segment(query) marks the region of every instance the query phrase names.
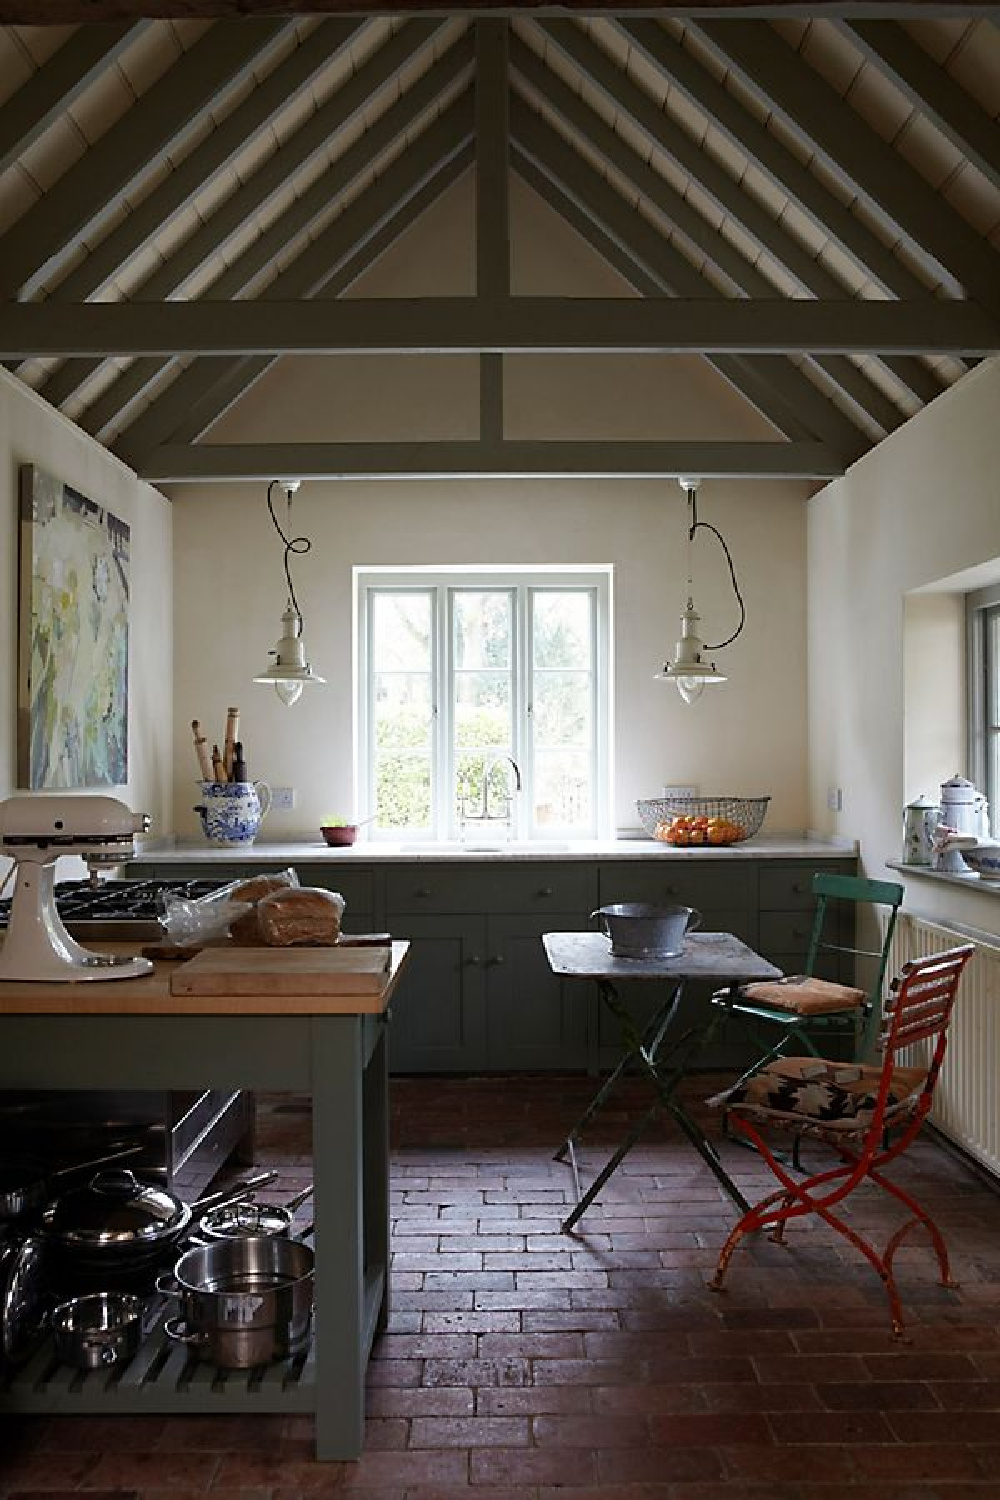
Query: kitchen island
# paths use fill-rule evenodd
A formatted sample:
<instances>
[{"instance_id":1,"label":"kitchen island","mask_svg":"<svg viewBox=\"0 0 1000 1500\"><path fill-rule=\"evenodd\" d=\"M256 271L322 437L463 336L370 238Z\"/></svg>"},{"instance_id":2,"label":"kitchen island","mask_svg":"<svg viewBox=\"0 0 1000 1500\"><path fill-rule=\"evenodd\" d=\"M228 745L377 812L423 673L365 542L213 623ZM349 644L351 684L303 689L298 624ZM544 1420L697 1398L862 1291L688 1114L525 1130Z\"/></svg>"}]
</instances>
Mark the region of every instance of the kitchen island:
<instances>
[{"instance_id":1,"label":"kitchen island","mask_svg":"<svg viewBox=\"0 0 1000 1500\"><path fill-rule=\"evenodd\" d=\"M159 1319L128 1367L83 1375L55 1363L48 1342L0 1391L0 1411L92 1414L314 1412L317 1456L328 1461L358 1458L363 1440L365 1371L373 1339L388 1317L389 1217L387 1028L389 1008L407 957L407 943L393 941L381 983L362 993L212 996L171 993L170 974L178 965L157 963L152 974L141 979L54 984L0 983L0 1089L177 1088L217 1086L312 1094L315 1228L315 1324L308 1351L258 1371L222 1372L166 1338Z\"/></svg>"},{"instance_id":2,"label":"kitchen island","mask_svg":"<svg viewBox=\"0 0 1000 1500\"><path fill-rule=\"evenodd\" d=\"M819 872L854 874L858 863L856 847L801 835L760 835L731 847L682 849L641 837L554 844L544 843L395 845L372 840L346 848L329 848L320 840L282 843L261 841L243 850L210 846L203 838L191 841L150 840L122 872L136 878L213 876L222 880L293 867L302 883L338 890L346 899L345 931L387 931L412 941L413 951L391 1036L390 1067L395 1074L586 1070L592 1074L613 1066L621 1051L621 1037L608 1011L550 973L541 944L543 932L586 930L599 905L625 901L687 904L702 912L702 929L730 932L787 973L802 969L813 913L812 874ZM704 1055L705 1068L743 1069L751 1040L734 1025ZM693 985L684 998L684 1019L709 999L703 987ZM853 983L847 960L823 977ZM839 940L849 947L854 933L847 913Z\"/></svg>"}]
</instances>

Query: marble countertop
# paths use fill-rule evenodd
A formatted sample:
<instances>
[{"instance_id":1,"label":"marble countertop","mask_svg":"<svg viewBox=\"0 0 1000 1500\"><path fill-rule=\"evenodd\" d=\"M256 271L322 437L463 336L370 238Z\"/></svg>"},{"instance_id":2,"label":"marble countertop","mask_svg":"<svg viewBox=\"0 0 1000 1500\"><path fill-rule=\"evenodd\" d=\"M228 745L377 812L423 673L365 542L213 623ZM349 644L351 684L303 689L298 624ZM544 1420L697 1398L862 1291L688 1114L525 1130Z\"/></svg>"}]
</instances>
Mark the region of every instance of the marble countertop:
<instances>
[{"instance_id":1,"label":"marble countertop","mask_svg":"<svg viewBox=\"0 0 1000 1500\"><path fill-rule=\"evenodd\" d=\"M348 847L329 847L320 839L259 840L250 846L229 847L212 844L203 839L138 839L139 851L128 863L132 865L202 862L230 863L242 861L283 865L308 861L360 864L406 863L615 860L704 861L754 859L855 859L856 845L842 841L833 841L803 833L758 835L742 843L724 848L675 848L644 836L568 842L522 841L491 845L484 843L396 843L367 840Z\"/></svg>"}]
</instances>

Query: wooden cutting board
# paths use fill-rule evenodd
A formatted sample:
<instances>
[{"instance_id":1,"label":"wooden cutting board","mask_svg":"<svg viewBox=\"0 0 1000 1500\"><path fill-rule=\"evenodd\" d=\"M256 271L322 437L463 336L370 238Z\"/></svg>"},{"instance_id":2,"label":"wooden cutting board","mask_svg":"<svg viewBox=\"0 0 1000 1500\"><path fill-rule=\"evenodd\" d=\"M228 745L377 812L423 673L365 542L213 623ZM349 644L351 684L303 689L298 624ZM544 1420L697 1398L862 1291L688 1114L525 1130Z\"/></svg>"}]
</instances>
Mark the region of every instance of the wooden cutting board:
<instances>
[{"instance_id":1,"label":"wooden cutting board","mask_svg":"<svg viewBox=\"0 0 1000 1500\"><path fill-rule=\"evenodd\" d=\"M385 985L391 951L388 945L375 947L205 949L173 971L170 977L170 993L201 996L298 995L377 995Z\"/></svg>"}]
</instances>

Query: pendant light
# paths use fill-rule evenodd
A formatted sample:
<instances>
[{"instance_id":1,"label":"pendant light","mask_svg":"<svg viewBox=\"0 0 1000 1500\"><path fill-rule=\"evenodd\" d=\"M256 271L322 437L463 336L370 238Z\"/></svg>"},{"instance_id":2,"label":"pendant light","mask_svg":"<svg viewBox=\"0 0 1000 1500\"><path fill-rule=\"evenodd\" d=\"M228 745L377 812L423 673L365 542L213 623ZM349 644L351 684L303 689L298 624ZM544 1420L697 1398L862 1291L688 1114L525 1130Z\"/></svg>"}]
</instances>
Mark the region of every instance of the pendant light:
<instances>
[{"instance_id":1,"label":"pendant light","mask_svg":"<svg viewBox=\"0 0 1000 1500\"><path fill-rule=\"evenodd\" d=\"M718 529L709 523L697 520L697 493L700 483L698 479L679 478L679 483L687 496L689 515L687 546L687 605L681 616L681 639L676 642L674 658L666 663L655 679L674 682L683 701L690 704L699 698L707 684L726 682L726 676L720 673L708 653L723 649L736 639L745 625L745 607L739 588L731 555L724 539ZM741 614L736 630L725 640L715 645L705 645L699 634L700 617L694 606L692 572L693 541L699 528L713 533L721 544L728 563L733 588Z\"/></svg>"},{"instance_id":2,"label":"pendant light","mask_svg":"<svg viewBox=\"0 0 1000 1500\"><path fill-rule=\"evenodd\" d=\"M273 663L253 679L255 683L273 683L278 697L288 707L297 701L306 683L324 683L325 679L316 674L308 661L302 636L303 623L292 581L289 561L291 553L304 554L311 549L311 542L305 536L292 536L291 513L292 498L300 486L300 480L274 480L268 485L267 504L271 520L284 545L284 568L289 598L282 616L283 634L270 654L274 659ZM287 511L287 531L282 528L274 509L273 494L276 487L285 491Z\"/></svg>"}]
</instances>

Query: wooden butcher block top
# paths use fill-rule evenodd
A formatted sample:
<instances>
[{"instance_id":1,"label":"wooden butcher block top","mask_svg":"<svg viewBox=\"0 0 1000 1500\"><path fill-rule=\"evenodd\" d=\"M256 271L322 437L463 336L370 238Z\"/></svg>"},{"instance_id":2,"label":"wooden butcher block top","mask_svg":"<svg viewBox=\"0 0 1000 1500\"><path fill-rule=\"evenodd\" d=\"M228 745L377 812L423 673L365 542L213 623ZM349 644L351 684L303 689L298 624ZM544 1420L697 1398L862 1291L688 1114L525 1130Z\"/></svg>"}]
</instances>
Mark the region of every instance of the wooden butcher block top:
<instances>
[{"instance_id":1,"label":"wooden butcher block top","mask_svg":"<svg viewBox=\"0 0 1000 1500\"><path fill-rule=\"evenodd\" d=\"M307 947L282 948L258 947L237 949L207 948L174 970L169 984L173 994L213 996L374 995L383 990L390 961L389 945L371 948Z\"/></svg>"}]
</instances>

